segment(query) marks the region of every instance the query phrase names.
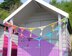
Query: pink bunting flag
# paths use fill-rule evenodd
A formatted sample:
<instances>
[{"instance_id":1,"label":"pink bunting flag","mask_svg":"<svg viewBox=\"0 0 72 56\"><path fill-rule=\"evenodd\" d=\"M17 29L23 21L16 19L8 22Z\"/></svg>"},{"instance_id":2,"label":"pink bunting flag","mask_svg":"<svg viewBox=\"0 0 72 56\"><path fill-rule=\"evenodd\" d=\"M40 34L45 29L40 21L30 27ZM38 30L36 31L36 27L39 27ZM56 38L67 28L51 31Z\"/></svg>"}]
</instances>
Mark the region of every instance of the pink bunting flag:
<instances>
[{"instance_id":1,"label":"pink bunting flag","mask_svg":"<svg viewBox=\"0 0 72 56\"><path fill-rule=\"evenodd\" d=\"M22 37L23 39L24 36L21 32L20 37Z\"/></svg>"},{"instance_id":2,"label":"pink bunting flag","mask_svg":"<svg viewBox=\"0 0 72 56\"><path fill-rule=\"evenodd\" d=\"M23 27L20 27L22 33L25 29Z\"/></svg>"},{"instance_id":3,"label":"pink bunting flag","mask_svg":"<svg viewBox=\"0 0 72 56\"><path fill-rule=\"evenodd\" d=\"M4 31L6 31L6 27L4 27Z\"/></svg>"}]
</instances>

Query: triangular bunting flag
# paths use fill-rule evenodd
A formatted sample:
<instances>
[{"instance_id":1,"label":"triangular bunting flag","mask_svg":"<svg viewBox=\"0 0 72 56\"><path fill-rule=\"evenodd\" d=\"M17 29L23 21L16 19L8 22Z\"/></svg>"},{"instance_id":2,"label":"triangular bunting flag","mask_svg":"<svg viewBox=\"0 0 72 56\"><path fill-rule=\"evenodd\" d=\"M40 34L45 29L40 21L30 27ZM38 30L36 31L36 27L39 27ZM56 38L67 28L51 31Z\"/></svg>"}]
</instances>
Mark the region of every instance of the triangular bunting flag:
<instances>
[{"instance_id":1,"label":"triangular bunting flag","mask_svg":"<svg viewBox=\"0 0 72 56\"><path fill-rule=\"evenodd\" d=\"M61 26L57 26L54 30L54 31L58 31L59 30Z\"/></svg>"},{"instance_id":2,"label":"triangular bunting flag","mask_svg":"<svg viewBox=\"0 0 72 56\"><path fill-rule=\"evenodd\" d=\"M6 27L4 27L4 31L6 31Z\"/></svg>"},{"instance_id":3,"label":"triangular bunting flag","mask_svg":"<svg viewBox=\"0 0 72 56\"><path fill-rule=\"evenodd\" d=\"M21 33L20 32L20 37L24 38L23 37L25 36Z\"/></svg>"},{"instance_id":4,"label":"triangular bunting flag","mask_svg":"<svg viewBox=\"0 0 72 56\"><path fill-rule=\"evenodd\" d=\"M49 24L53 29L54 27L57 22L56 22Z\"/></svg>"},{"instance_id":5,"label":"triangular bunting flag","mask_svg":"<svg viewBox=\"0 0 72 56\"><path fill-rule=\"evenodd\" d=\"M37 28L28 28L31 32Z\"/></svg>"},{"instance_id":6,"label":"triangular bunting flag","mask_svg":"<svg viewBox=\"0 0 72 56\"><path fill-rule=\"evenodd\" d=\"M42 37L37 37L39 38L34 38L34 39L39 41L38 47L40 47L40 42L42 39Z\"/></svg>"},{"instance_id":7,"label":"triangular bunting flag","mask_svg":"<svg viewBox=\"0 0 72 56\"><path fill-rule=\"evenodd\" d=\"M12 25L12 29L16 29L17 27L18 26Z\"/></svg>"},{"instance_id":8,"label":"triangular bunting flag","mask_svg":"<svg viewBox=\"0 0 72 56\"><path fill-rule=\"evenodd\" d=\"M52 35L52 32L48 32L45 36L50 37L52 37L53 33Z\"/></svg>"},{"instance_id":9,"label":"triangular bunting flag","mask_svg":"<svg viewBox=\"0 0 72 56\"><path fill-rule=\"evenodd\" d=\"M67 21L64 17L62 20L63 23L66 23Z\"/></svg>"},{"instance_id":10,"label":"triangular bunting flag","mask_svg":"<svg viewBox=\"0 0 72 56\"><path fill-rule=\"evenodd\" d=\"M42 37L37 37L39 38L33 38L36 40L41 41L42 39Z\"/></svg>"},{"instance_id":11,"label":"triangular bunting flag","mask_svg":"<svg viewBox=\"0 0 72 56\"><path fill-rule=\"evenodd\" d=\"M42 30L47 26L43 26L41 27L37 27L40 28Z\"/></svg>"},{"instance_id":12,"label":"triangular bunting flag","mask_svg":"<svg viewBox=\"0 0 72 56\"><path fill-rule=\"evenodd\" d=\"M24 27L20 27L21 31L23 32L25 30Z\"/></svg>"}]
</instances>

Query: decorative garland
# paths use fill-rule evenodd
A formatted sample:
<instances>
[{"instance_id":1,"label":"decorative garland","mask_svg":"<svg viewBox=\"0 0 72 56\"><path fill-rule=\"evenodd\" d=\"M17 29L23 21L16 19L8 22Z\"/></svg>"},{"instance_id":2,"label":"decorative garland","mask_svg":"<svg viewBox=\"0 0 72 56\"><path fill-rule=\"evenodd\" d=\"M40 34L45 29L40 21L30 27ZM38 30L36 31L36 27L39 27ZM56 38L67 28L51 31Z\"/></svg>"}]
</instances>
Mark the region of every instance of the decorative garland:
<instances>
[{"instance_id":1,"label":"decorative garland","mask_svg":"<svg viewBox=\"0 0 72 56\"><path fill-rule=\"evenodd\" d=\"M13 32L16 33L18 29L21 29L21 33L22 32L27 29L28 31L29 29L31 33L30 34L30 38L28 38L29 42L32 36L32 31L36 29L41 29L40 37L36 38L33 38L38 41L39 41L38 47L39 46L40 48L40 42L42 38L42 33L44 32L42 32L44 28L48 27L49 26L53 27L52 28L53 33L54 31L58 31L59 30L61 26L59 26L59 25L55 28L54 28L57 23L58 25L58 20L57 22L54 22L45 26L38 27L34 28L31 28L19 27L15 25L10 24L12 23L6 22L4 25L8 27L13 27L11 28L15 31ZM63 27L65 27L65 26L67 23L68 22L64 19L63 19L59 22L62 22ZM52 32L48 32L45 36L50 37L51 38L53 34ZM18 32L19 35L20 33L20 37L24 37L24 35L23 34ZM6 27L4 29L6 32ZM58 35L58 34L57 33L57 35Z\"/></svg>"},{"instance_id":2,"label":"decorative garland","mask_svg":"<svg viewBox=\"0 0 72 56\"><path fill-rule=\"evenodd\" d=\"M38 27L34 28L31 28L19 27L8 22L7 21L4 25L8 27L13 27L11 28L15 31L12 33L17 33L17 29L20 28L22 32L27 29L28 30L32 33L33 30L37 29L41 29L40 37L41 35L42 37L42 33L43 29L49 26L53 27L52 28L53 33L55 31L58 31L60 27L64 26L62 27L64 28L67 23L65 19L62 19L61 22L62 22L62 26L59 26L59 25L55 28L54 28L57 23L58 25L58 21L56 22L54 22L45 26ZM48 34L45 34L49 37L51 37L51 33L52 34L50 31ZM6 27L4 27L4 31L6 31ZM32 35L33 34L30 34L30 38ZM20 33L22 37L24 36Z\"/></svg>"},{"instance_id":3,"label":"decorative garland","mask_svg":"<svg viewBox=\"0 0 72 56\"><path fill-rule=\"evenodd\" d=\"M41 29L42 31L45 27L50 26L51 26L53 30L56 23L57 25L58 22L59 21L55 22L54 22L45 26L38 27L32 28L20 27L19 27L15 25L10 24L12 23L6 22L4 25L8 27L12 27L12 29L18 29L18 28L22 29L22 31L25 29L27 29L31 31L31 32L36 29ZM63 22L61 23L65 25L65 24L68 22L64 19L66 18L63 19L59 22Z\"/></svg>"}]
</instances>

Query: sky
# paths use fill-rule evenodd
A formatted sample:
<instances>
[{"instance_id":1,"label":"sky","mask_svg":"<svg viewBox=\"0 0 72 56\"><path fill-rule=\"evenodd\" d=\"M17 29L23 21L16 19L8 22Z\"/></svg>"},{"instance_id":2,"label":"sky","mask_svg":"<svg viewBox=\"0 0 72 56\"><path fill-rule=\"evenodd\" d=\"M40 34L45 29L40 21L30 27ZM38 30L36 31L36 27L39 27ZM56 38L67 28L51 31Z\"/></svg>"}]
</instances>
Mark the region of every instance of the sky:
<instances>
[{"instance_id":1,"label":"sky","mask_svg":"<svg viewBox=\"0 0 72 56\"><path fill-rule=\"evenodd\" d=\"M28 0L20 0L24 3L24 2ZM43 1L49 2L51 0L45 0ZM5 0L0 0L0 3L4 1ZM59 2L62 0L57 0ZM70 0L66 0L68 1L70 1ZM65 0L63 0L65 1L67 1Z\"/></svg>"},{"instance_id":2,"label":"sky","mask_svg":"<svg viewBox=\"0 0 72 56\"><path fill-rule=\"evenodd\" d=\"M0 0L0 3L4 1L5 0ZM27 0L22 0L20 1L25 2Z\"/></svg>"},{"instance_id":3,"label":"sky","mask_svg":"<svg viewBox=\"0 0 72 56\"><path fill-rule=\"evenodd\" d=\"M51 0L45 0L43 1L49 2ZM27 0L22 0L20 1L25 2ZM57 0L59 2L62 0Z\"/></svg>"},{"instance_id":4,"label":"sky","mask_svg":"<svg viewBox=\"0 0 72 56\"><path fill-rule=\"evenodd\" d=\"M2 0L0 0L0 3L4 1Z\"/></svg>"},{"instance_id":5,"label":"sky","mask_svg":"<svg viewBox=\"0 0 72 56\"><path fill-rule=\"evenodd\" d=\"M0 0L0 3L4 1L5 0ZM27 0L22 0L20 1L25 2ZM51 0L46 0L44 1L49 2ZM60 1L62 0L57 0Z\"/></svg>"}]
</instances>

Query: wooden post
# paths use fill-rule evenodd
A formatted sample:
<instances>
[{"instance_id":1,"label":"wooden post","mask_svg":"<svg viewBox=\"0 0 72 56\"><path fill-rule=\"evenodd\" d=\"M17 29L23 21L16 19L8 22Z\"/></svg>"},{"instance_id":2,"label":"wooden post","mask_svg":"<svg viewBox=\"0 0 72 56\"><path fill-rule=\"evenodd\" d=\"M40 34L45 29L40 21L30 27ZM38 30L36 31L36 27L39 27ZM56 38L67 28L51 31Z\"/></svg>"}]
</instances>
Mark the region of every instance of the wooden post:
<instances>
[{"instance_id":1,"label":"wooden post","mask_svg":"<svg viewBox=\"0 0 72 56\"><path fill-rule=\"evenodd\" d=\"M59 31L59 56L62 56L62 34L61 23L61 16L62 15L58 14L58 19Z\"/></svg>"},{"instance_id":2,"label":"wooden post","mask_svg":"<svg viewBox=\"0 0 72 56\"><path fill-rule=\"evenodd\" d=\"M11 56L11 52L12 44L12 37L11 39L12 31L12 27L9 27L8 29L9 33L8 38L8 47L7 56ZM13 24L13 20L11 18L10 23Z\"/></svg>"},{"instance_id":3,"label":"wooden post","mask_svg":"<svg viewBox=\"0 0 72 56\"><path fill-rule=\"evenodd\" d=\"M66 40L66 48L65 46L67 53L68 51L67 56L71 55L70 54L69 52L70 50L70 38L69 33L67 27L67 23L65 28L66 32L66 38L65 36ZM65 18L65 21L68 22L68 20L69 19ZM67 49L67 47L68 47L68 48Z\"/></svg>"}]
</instances>

